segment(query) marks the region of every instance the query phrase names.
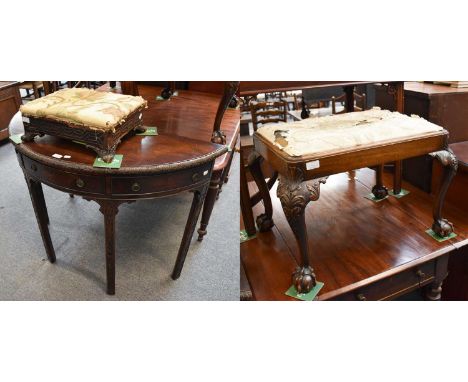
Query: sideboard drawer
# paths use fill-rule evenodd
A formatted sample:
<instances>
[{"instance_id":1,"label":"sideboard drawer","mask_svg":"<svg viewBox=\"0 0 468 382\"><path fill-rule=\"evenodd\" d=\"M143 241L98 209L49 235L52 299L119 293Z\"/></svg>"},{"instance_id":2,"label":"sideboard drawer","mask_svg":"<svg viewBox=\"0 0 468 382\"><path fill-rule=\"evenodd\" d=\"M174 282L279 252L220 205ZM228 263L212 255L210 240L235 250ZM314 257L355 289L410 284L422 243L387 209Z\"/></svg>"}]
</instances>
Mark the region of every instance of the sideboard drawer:
<instances>
[{"instance_id":1,"label":"sideboard drawer","mask_svg":"<svg viewBox=\"0 0 468 382\"><path fill-rule=\"evenodd\" d=\"M211 171L210 172L211 163L195 168L179 171L175 173L167 174L162 174L155 176L150 176L128 177L122 176L112 178L112 195L141 195L174 190L187 187L197 183L202 183L207 181L210 179Z\"/></svg>"},{"instance_id":2,"label":"sideboard drawer","mask_svg":"<svg viewBox=\"0 0 468 382\"><path fill-rule=\"evenodd\" d=\"M105 176L99 176L79 175L54 169L23 156L24 165L26 170L31 176L40 178L45 183L70 191L79 193L82 192L97 194L105 194Z\"/></svg>"},{"instance_id":3,"label":"sideboard drawer","mask_svg":"<svg viewBox=\"0 0 468 382\"><path fill-rule=\"evenodd\" d=\"M367 300L371 301L382 300L387 300L395 298L407 292L409 292L429 283L434 280L436 269L436 260L432 260L430 261L419 265L378 281L362 287L350 292L335 297L334 300L362 301Z\"/></svg>"}]
</instances>

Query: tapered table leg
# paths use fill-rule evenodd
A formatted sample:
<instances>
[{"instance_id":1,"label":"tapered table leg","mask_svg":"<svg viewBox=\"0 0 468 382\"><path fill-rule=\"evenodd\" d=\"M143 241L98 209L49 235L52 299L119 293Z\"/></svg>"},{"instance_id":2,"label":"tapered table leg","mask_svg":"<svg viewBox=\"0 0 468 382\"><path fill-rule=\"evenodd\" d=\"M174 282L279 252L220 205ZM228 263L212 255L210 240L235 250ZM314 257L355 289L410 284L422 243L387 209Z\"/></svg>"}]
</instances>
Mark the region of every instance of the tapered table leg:
<instances>
[{"instance_id":1,"label":"tapered table leg","mask_svg":"<svg viewBox=\"0 0 468 382\"><path fill-rule=\"evenodd\" d=\"M51 263L55 263L56 259L54 248L51 239L48 226L48 217L45 203L42 188L41 183L25 176L26 182L28 186L29 191L33 207L43 242L47 255L48 259Z\"/></svg>"},{"instance_id":2,"label":"tapered table leg","mask_svg":"<svg viewBox=\"0 0 468 382\"><path fill-rule=\"evenodd\" d=\"M37 190L39 198L38 199L40 208L42 209L42 213L47 224L50 224L49 216L48 214L44 196L42 187L41 183L38 183L38 190Z\"/></svg>"},{"instance_id":3,"label":"tapered table leg","mask_svg":"<svg viewBox=\"0 0 468 382\"><path fill-rule=\"evenodd\" d=\"M181 244L178 253L175 265L173 270L172 277L175 280L179 278L185 261L190 243L193 236L196 225L209 187L212 187L210 182L210 186L206 185L199 189L193 191L194 195L190 211L185 228Z\"/></svg>"},{"instance_id":4,"label":"tapered table leg","mask_svg":"<svg viewBox=\"0 0 468 382\"><path fill-rule=\"evenodd\" d=\"M305 221L305 208L310 201L318 200L320 193L320 184L326 182L325 178L318 179L308 182L303 182L300 176L290 177L280 176L277 194L281 202L285 215L297 241L299 247L301 258L301 264L293 274L292 281L298 293L309 293L316 284L315 274L310 262L309 255L307 231Z\"/></svg>"},{"instance_id":5,"label":"tapered table leg","mask_svg":"<svg viewBox=\"0 0 468 382\"><path fill-rule=\"evenodd\" d=\"M104 215L105 235L105 250L106 264L107 286L107 292L110 296L115 294L115 218L118 212L118 206L122 202L110 200L98 200L100 207L100 212Z\"/></svg>"},{"instance_id":6,"label":"tapered table leg","mask_svg":"<svg viewBox=\"0 0 468 382\"><path fill-rule=\"evenodd\" d=\"M265 232L270 230L274 225L273 218L272 220L273 211L271 199L269 189L262 170L261 165L263 158L257 154L253 154L249 159L249 169L252 176L259 190L260 195L265 207L265 212L257 216L256 220L257 226L260 232Z\"/></svg>"},{"instance_id":7,"label":"tapered table leg","mask_svg":"<svg viewBox=\"0 0 468 382\"><path fill-rule=\"evenodd\" d=\"M222 172L217 172L212 174L208 190L204 204L202 216L199 229L198 230L198 241L202 241L204 237L207 233L207 228L217 197L222 179Z\"/></svg>"},{"instance_id":8,"label":"tapered table leg","mask_svg":"<svg viewBox=\"0 0 468 382\"><path fill-rule=\"evenodd\" d=\"M441 237L449 236L453 231L453 224L446 219L442 219L442 209L446 194L452 180L456 173L458 167L458 163L457 159L451 150L447 149L447 150L440 151L430 154L434 157L438 159L443 166L443 177L441 185L433 207L433 217L434 221L431 229Z\"/></svg>"}]
</instances>

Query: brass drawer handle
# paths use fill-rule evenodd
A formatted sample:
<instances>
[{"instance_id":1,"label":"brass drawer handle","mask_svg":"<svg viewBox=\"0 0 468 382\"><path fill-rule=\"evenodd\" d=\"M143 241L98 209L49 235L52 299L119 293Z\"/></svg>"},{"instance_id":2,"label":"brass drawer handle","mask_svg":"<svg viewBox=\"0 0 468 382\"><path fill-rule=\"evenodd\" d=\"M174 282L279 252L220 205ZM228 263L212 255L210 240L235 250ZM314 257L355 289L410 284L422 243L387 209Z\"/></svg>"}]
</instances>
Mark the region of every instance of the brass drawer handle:
<instances>
[{"instance_id":1,"label":"brass drawer handle","mask_svg":"<svg viewBox=\"0 0 468 382\"><path fill-rule=\"evenodd\" d=\"M141 186L136 182L132 184L131 188L133 192L139 192L141 190Z\"/></svg>"},{"instance_id":2,"label":"brass drawer handle","mask_svg":"<svg viewBox=\"0 0 468 382\"><path fill-rule=\"evenodd\" d=\"M426 277L426 275L423 271L419 270L417 270L416 274L420 279L421 277L421 279Z\"/></svg>"},{"instance_id":3,"label":"brass drawer handle","mask_svg":"<svg viewBox=\"0 0 468 382\"><path fill-rule=\"evenodd\" d=\"M195 182L199 181L201 178L200 174L198 173L194 173L192 176L192 181Z\"/></svg>"},{"instance_id":4,"label":"brass drawer handle","mask_svg":"<svg viewBox=\"0 0 468 382\"><path fill-rule=\"evenodd\" d=\"M364 294L361 293L357 295L357 299L360 301L367 301L367 299L364 295Z\"/></svg>"},{"instance_id":5,"label":"brass drawer handle","mask_svg":"<svg viewBox=\"0 0 468 382\"><path fill-rule=\"evenodd\" d=\"M37 167L34 163L33 165L32 163L31 168L33 171L37 171Z\"/></svg>"},{"instance_id":6,"label":"brass drawer handle","mask_svg":"<svg viewBox=\"0 0 468 382\"><path fill-rule=\"evenodd\" d=\"M79 177L76 181L76 186L80 188L83 188L85 186L85 182L80 178Z\"/></svg>"}]
</instances>

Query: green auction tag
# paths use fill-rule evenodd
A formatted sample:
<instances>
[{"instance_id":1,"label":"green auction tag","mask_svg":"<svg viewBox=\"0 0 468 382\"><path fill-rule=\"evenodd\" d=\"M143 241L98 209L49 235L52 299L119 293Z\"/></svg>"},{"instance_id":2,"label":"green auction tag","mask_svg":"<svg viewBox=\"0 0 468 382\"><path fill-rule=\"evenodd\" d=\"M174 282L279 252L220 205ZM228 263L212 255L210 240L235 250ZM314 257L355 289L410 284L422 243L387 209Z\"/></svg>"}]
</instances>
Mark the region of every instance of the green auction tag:
<instances>
[{"instance_id":1,"label":"green auction tag","mask_svg":"<svg viewBox=\"0 0 468 382\"><path fill-rule=\"evenodd\" d=\"M112 162L108 163L105 162L100 158L98 156L93 164L93 167L106 168L112 168L117 169L121 167L121 164L123 160L123 155L119 154L115 154L113 159Z\"/></svg>"},{"instance_id":2,"label":"green auction tag","mask_svg":"<svg viewBox=\"0 0 468 382\"><path fill-rule=\"evenodd\" d=\"M142 133L138 133L135 135L144 136L154 136L158 135L157 127L148 127L144 126L145 129L146 127L146 131Z\"/></svg>"},{"instance_id":3,"label":"green auction tag","mask_svg":"<svg viewBox=\"0 0 468 382\"><path fill-rule=\"evenodd\" d=\"M383 198L379 199L374 196L375 195L371 193L363 197L370 200L374 202L379 202L384 200L388 198L388 195Z\"/></svg>"},{"instance_id":4,"label":"green auction tag","mask_svg":"<svg viewBox=\"0 0 468 382\"><path fill-rule=\"evenodd\" d=\"M305 301L313 301L316 297L321 289L323 288L324 284L325 283L321 282L317 281L315 286L310 292L306 293L298 294L296 289L294 285L293 285L284 293L287 295L294 298Z\"/></svg>"},{"instance_id":5,"label":"green auction tag","mask_svg":"<svg viewBox=\"0 0 468 382\"><path fill-rule=\"evenodd\" d=\"M22 143L22 139L21 138L23 134L14 134L16 135L11 135L9 138L10 140L16 144L20 144Z\"/></svg>"},{"instance_id":6,"label":"green auction tag","mask_svg":"<svg viewBox=\"0 0 468 382\"><path fill-rule=\"evenodd\" d=\"M431 229L429 229L425 231L425 232L434 239L438 241L438 242L442 242L453 238L457 236L458 235L453 232L446 237L441 237Z\"/></svg>"},{"instance_id":7,"label":"green auction tag","mask_svg":"<svg viewBox=\"0 0 468 382\"><path fill-rule=\"evenodd\" d=\"M397 198L401 198L409 194L411 192L405 189L401 189L400 193L396 194L394 194L393 189L389 191L389 195Z\"/></svg>"},{"instance_id":8,"label":"green auction tag","mask_svg":"<svg viewBox=\"0 0 468 382\"><path fill-rule=\"evenodd\" d=\"M242 243L246 241L250 240L256 237L256 234L249 236L246 230L241 230L240 233L240 242Z\"/></svg>"}]
</instances>

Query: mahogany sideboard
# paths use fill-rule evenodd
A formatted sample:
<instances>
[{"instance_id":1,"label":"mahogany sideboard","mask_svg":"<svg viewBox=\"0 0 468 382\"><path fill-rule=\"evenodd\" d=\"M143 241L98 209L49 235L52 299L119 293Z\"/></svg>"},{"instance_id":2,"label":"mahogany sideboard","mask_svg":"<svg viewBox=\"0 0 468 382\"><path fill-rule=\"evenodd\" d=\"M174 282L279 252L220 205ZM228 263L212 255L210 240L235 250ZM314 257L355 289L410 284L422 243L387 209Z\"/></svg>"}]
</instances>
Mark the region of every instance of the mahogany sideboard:
<instances>
[{"instance_id":1,"label":"mahogany sideboard","mask_svg":"<svg viewBox=\"0 0 468 382\"><path fill-rule=\"evenodd\" d=\"M8 138L8 128L10 121L19 109L22 102L18 86L20 82L10 81L0 81L0 141Z\"/></svg>"}]
</instances>

